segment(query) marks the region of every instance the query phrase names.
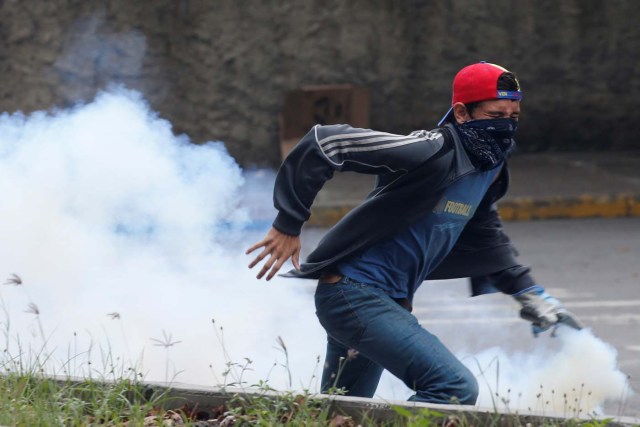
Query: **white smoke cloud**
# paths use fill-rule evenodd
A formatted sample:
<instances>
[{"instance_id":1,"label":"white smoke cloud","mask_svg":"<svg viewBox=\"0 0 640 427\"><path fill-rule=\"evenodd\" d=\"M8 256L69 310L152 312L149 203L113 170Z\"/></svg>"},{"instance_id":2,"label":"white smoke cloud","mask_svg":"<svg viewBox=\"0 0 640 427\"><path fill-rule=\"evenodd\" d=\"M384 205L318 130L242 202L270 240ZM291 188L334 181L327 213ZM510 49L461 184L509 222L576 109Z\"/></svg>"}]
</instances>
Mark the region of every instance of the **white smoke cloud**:
<instances>
[{"instance_id":1,"label":"white smoke cloud","mask_svg":"<svg viewBox=\"0 0 640 427\"><path fill-rule=\"evenodd\" d=\"M177 381L213 385L223 381L227 351L232 362L242 363L245 357L255 361L244 377L248 383L267 378L274 362L284 363L283 354L273 347L277 337L282 336L291 354L291 363L300 367L298 383L309 381L316 363L314 355L322 354L324 334L312 317L309 282L276 279L271 284L255 280L255 273L246 268L250 259L243 254L248 242L264 231L265 220L251 233L250 216L258 194L270 193L271 176L258 171L247 175L252 189L246 189L242 172L220 143L191 144L186 136L173 136L170 123L151 112L139 93L113 88L86 105L51 113L0 115L0 276L20 275L24 285L0 288L10 327L8 345L12 355L42 348L38 320L45 334L47 351L53 352L59 365L73 358L77 376L88 371L85 352L92 346L93 368L100 366L101 352L110 353L126 367L134 364L151 380L165 380L167 359L170 379L178 371ZM270 375L274 386L285 387L289 377L281 366ZM151 338L164 340L163 331L179 344L164 348ZM39 316L24 311L31 301L38 306ZM224 347L215 337L224 327Z\"/></svg>"},{"instance_id":2,"label":"white smoke cloud","mask_svg":"<svg viewBox=\"0 0 640 427\"><path fill-rule=\"evenodd\" d=\"M97 9L90 15L77 19L67 30L63 51L54 63L54 68L68 76L73 76L77 78L89 78L104 79L104 81L113 81L119 78L137 77L141 75L147 47L146 36L140 30L117 31L110 27L104 10Z\"/></svg>"},{"instance_id":3,"label":"white smoke cloud","mask_svg":"<svg viewBox=\"0 0 640 427\"><path fill-rule=\"evenodd\" d=\"M617 353L615 349L597 337L588 328L578 331L564 327L557 330L557 337L551 340L541 340L538 346L531 352L518 352L508 353L497 347L491 348L473 356L467 355L461 357L477 376L481 389L477 406L504 410L520 410L567 416L582 416L595 413L600 415L602 403L606 400L624 400L631 392L626 375L619 370L617 364Z\"/></svg>"}]
</instances>

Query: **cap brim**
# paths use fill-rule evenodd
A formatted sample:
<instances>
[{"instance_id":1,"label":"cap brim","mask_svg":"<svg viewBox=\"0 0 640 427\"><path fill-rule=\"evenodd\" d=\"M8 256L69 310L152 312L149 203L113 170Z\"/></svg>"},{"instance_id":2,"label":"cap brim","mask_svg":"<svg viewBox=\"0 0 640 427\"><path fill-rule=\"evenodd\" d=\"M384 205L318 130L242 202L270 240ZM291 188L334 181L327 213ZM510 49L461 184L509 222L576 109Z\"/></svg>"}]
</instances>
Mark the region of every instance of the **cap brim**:
<instances>
[{"instance_id":1,"label":"cap brim","mask_svg":"<svg viewBox=\"0 0 640 427\"><path fill-rule=\"evenodd\" d=\"M454 116L453 111L453 107L451 107L441 120L438 122L438 126L441 126L446 123L454 121L453 120Z\"/></svg>"}]
</instances>

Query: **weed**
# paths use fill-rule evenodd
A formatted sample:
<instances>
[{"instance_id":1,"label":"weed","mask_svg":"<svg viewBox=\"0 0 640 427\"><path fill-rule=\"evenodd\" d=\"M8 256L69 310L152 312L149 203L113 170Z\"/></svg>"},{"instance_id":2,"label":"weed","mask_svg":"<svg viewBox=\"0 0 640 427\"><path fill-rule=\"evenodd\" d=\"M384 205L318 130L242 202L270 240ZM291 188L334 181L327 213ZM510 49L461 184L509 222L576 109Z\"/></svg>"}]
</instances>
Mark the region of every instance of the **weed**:
<instances>
[{"instance_id":1,"label":"weed","mask_svg":"<svg viewBox=\"0 0 640 427\"><path fill-rule=\"evenodd\" d=\"M162 331L163 335L163 339L159 339L151 338L151 339L155 344L153 345L165 348L165 383L169 385L169 380L170 348L177 344L181 343L181 341L174 341L172 338L172 334L167 332L163 329ZM175 372L174 377L178 374Z\"/></svg>"}]
</instances>

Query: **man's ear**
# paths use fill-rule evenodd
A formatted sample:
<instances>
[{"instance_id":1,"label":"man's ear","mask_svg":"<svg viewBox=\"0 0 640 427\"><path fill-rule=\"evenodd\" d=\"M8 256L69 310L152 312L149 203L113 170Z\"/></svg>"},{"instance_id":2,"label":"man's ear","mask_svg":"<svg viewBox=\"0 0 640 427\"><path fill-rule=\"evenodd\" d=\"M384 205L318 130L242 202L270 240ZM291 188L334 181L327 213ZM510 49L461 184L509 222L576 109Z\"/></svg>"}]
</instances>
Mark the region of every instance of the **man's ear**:
<instances>
[{"instance_id":1,"label":"man's ear","mask_svg":"<svg viewBox=\"0 0 640 427\"><path fill-rule=\"evenodd\" d=\"M463 103L459 102L458 102L453 105L453 111L456 122L459 124L463 123L472 119L470 116L466 107Z\"/></svg>"}]
</instances>

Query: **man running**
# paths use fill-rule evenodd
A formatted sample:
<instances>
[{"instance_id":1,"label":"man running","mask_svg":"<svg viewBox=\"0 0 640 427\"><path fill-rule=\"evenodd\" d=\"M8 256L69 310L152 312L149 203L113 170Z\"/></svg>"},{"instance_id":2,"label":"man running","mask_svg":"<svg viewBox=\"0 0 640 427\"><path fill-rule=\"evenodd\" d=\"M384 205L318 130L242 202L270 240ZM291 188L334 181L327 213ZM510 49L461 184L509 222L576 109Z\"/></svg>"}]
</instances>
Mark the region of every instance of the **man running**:
<instances>
[{"instance_id":1,"label":"man running","mask_svg":"<svg viewBox=\"0 0 640 427\"><path fill-rule=\"evenodd\" d=\"M482 62L464 67L454 78L451 108L436 129L415 131L408 135L397 135L342 125L316 126L299 142L282 164L275 182L274 203L279 213L265 238L248 249L247 253L264 248L248 267L253 267L268 257L257 277L270 280L290 258L295 269L288 276L319 279L315 297L316 313L329 338L321 385L323 392L333 387L345 388L348 395L370 397L374 395L383 369L387 369L416 392L410 400L438 403L474 404L477 398L478 385L473 375L439 340L420 325L411 313L414 294L424 280L470 277L473 296L498 291L512 296L522 304L521 317L531 321L536 334L560 323L580 328L576 320L530 276L528 268L517 263L515 250L504 232L495 204L507 191L509 176L506 160L516 144L513 139L518 123L522 93L515 75L498 65ZM301 227L310 215L310 209L317 193L336 170L377 175L376 185L365 201L332 227L303 264L299 263Z\"/></svg>"}]
</instances>

